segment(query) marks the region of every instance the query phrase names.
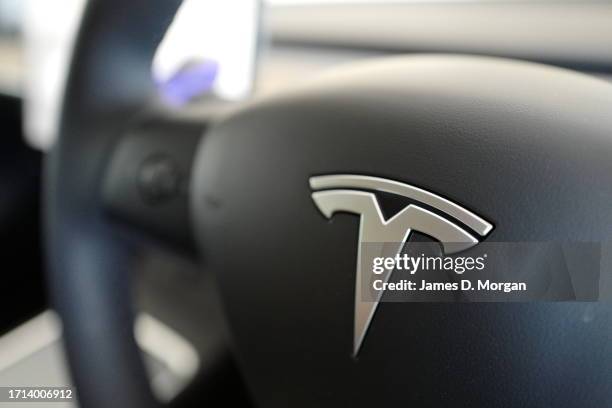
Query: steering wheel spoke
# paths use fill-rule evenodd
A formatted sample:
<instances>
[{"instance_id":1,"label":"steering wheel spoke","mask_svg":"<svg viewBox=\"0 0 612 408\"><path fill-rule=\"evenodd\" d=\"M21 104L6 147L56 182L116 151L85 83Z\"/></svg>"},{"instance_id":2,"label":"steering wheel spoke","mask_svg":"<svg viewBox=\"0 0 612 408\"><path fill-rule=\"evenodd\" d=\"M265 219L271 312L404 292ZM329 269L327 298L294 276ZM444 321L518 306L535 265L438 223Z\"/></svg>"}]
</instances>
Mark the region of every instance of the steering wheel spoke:
<instances>
[{"instance_id":1,"label":"steering wheel spoke","mask_svg":"<svg viewBox=\"0 0 612 408\"><path fill-rule=\"evenodd\" d=\"M143 115L117 142L104 175L102 190L103 207L111 217L118 221L129 225L143 233L137 236L151 236L176 248L192 253L195 248L189 210L189 190L192 165L197 147L206 126L205 120L186 120L169 111Z\"/></svg>"}]
</instances>

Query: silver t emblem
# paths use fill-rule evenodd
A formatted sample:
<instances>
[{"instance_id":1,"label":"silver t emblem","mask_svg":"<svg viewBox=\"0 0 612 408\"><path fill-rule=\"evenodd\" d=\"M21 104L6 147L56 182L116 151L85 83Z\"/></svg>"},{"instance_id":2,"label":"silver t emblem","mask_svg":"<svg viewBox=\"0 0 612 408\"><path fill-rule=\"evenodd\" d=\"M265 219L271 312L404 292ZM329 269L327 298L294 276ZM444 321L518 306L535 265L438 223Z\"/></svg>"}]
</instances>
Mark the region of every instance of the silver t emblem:
<instances>
[{"instance_id":1,"label":"silver t emblem","mask_svg":"<svg viewBox=\"0 0 612 408\"><path fill-rule=\"evenodd\" d=\"M433 212L414 204L408 205L393 217L385 220L375 195L364 190L385 192L400 195L435 209L447 216L460 222L482 237L486 236L493 228L492 224L466 209L442 197L422 189L406 184L386 179L359 175L324 175L310 178L310 187L314 190L323 190L312 192L312 198L321 212L329 219L335 212L347 212L360 215L359 250L357 264L355 299L354 332L353 355L357 356L380 299L380 294L374 302L361 300L361 283L365 273L369 273L368 267L372 264L371 254L365 254L361 249L363 243L383 243L380 256L394 256L401 252L412 231L418 231L428 235L441 242L445 253L450 254L465 250L477 244L479 240L464 228ZM388 270L381 277L384 281L388 280L392 271Z\"/></svg>"}]
</instances>

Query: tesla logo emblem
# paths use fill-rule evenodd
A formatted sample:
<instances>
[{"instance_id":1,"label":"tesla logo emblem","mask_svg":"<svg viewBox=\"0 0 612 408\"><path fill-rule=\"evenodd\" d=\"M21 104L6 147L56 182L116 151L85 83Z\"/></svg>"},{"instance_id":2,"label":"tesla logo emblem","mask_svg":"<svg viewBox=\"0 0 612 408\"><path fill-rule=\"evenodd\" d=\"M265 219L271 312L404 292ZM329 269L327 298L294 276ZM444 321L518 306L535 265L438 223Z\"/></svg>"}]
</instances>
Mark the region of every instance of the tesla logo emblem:
<instances>
[{"instance_id":1,"label":"tesla logo emblem","mask_svg":"<svg viewBox=\"0 0 612 408\"><path fill-rule=\"evenodd\" d=\"M380 256L394 256L401 252L412 231L421 232L441 242L445 254L450 254L465 250L477 244L480 240L454 221L458 221L483 238L493 229L493 225L466 209L442 197L419 188L387 179L357 175L324 175L310 178L310 187L314 190L319 190L312 193L312 198L321 212L329 219L335 212L346 212L360 215L359 249L357 267L355 298L353 355L357 355L380 300L381 292L374 301L365 301L361 299L361 284L373 261L372 256L361 249L363 243L371 243L380 244ZM417 203L408 205L389 219L384 218L375 195L369 191L377 191L395 194L408 198ZM388 280L392 271L390 270L379 276L385 281ZM435 213L422 207L418 203L438 211Z\"/></svg>"}]
</instances>

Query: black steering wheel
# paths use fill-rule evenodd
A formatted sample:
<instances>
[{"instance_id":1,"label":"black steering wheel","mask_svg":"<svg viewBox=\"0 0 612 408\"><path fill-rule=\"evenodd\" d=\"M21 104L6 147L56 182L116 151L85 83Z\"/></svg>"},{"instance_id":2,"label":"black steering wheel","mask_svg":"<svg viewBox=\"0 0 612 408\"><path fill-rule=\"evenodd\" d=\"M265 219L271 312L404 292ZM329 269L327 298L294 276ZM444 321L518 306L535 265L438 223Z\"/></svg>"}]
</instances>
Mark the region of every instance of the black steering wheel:
<instances>
[{"instance_id":1,"label":"black steering wheel","mask_svg":"<svg viewBox=\"0 0 612 408\"><path fill-rule=\"evenodd\" d=\"M156 47L180 2L176 0L90 0L79 33L65 95L59 140L46 161L46 214L49 279L55 308L61 314L71 369L82 407L151 407L159 404L152 395L133 335L133 315L130 298L130 257L134 226L160 236L187 251L197 252L203 264L217 274L242 371L257 404L262 407L401 406L562 406L603 407L612 405L612 308L604 303L382 303L356 358L354 354L354 289L358 217L339 215L328 223L311 197L312 176L348 174L383 178L420 187L468 208L496 227L482 232L489 241L562 241L607 242L612 236L612 84L568 70L505 59L445 55L400 57L347 66L289 92L253 102L214 125L178 114L157 116L146 109L154 95L149 66ZM117 218L132 226L123 229Z\"/></svg>"}]
</instances>

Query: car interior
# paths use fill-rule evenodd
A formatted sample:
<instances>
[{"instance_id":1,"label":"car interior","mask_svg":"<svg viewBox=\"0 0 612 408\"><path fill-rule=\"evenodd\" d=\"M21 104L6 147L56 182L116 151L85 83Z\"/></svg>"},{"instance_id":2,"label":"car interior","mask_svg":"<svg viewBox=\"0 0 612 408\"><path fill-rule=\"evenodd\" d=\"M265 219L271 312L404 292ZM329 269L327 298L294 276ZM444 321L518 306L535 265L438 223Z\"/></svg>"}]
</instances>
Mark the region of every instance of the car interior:
<instances>
[{"instance_id":1,"label":"car interior","mask_svg":"<svg viewBox=\"0 0 612 408\"><path fill-rule=\"evenodd\" d=\"M612 2L591 0L64 0L0 0L0 116L3 128L0 152L0 242L5 267L0 293L0 407L202 407L612 407L612 9Z\"/></svg>"}]
</instances>

